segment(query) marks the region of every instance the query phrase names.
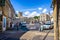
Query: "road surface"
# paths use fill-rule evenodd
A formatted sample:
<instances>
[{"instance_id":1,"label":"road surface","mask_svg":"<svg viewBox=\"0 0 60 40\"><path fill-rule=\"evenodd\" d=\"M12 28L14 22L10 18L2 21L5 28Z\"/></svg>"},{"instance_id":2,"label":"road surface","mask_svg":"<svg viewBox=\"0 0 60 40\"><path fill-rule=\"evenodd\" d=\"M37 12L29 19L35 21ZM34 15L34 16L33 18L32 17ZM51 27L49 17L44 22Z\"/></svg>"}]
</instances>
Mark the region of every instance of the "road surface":
<instances>
[{"instance_id":1,"label":"road surface","mask_svg":"<svg viewBox=\"0 0 60 40\"><path fill-rule=\"evenodd\" d=\"M46 33L50 31L51 30L45 30L41 32L39 30L40 25L38 24L27 24L27 28L33 27L37 27L37 29L33 30L26 31L28 30L24 28L22 29L21 30L19 26L19 30L17 31L15 26L14 30L8 30L4 32L1 33L0 31L0 40L43 40L43 38L44 40L45 35L46 37L45 39L47 40L49 39L53 40L53 35L54 31L53 33L54 30L53 30L50 32L51 33L47 35L47 37L46 34L48 34Z\"/></svg>"},{"instance_id":2,"label":"road surface","mask_svg":"<svg viewBox=\"0 0 60 40\"><path fill-rule=\"evenodd\" d=\"M4 32L0 32L0 40L21 40L19 38L25 33L27 32L26 28L25 30L21 29L18 30L14 29L12 30L8 30Z\"/></svg>"}]
</instances>

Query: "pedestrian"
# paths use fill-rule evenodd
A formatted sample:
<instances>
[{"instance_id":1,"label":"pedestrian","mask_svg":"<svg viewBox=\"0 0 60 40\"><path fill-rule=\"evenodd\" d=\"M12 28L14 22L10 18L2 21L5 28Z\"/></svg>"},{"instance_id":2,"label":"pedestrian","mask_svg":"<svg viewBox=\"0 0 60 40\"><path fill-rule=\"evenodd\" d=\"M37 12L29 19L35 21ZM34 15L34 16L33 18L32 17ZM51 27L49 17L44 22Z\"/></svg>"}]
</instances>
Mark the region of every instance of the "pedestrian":
<instances>
[{"instance_id":1,"label":"pedestrian","mask_svg":"<svg viewBox=\"0 0 60 40\"><path fill-rule=\"evenodd\" d=\"M20 21L19 26L20 29L22 25L22 24Z\"/></svg>"},{"instance_id":2,"label":"pedestrian","mask_svg":"<svg viewBox=\"0 0 60 40\"><path fill-rule=\"evenodd\" d=\"M43 23L41 23L40 30L41 31L43 31Z\"/></svg>"},{"instance_id":3,"label":"pedestrian","mask_svg":"<svg viewBox=\"0 0 60 40\"><path fill-rule=\"evenodd\" d=\"M12 23L12 28L14 28L14 23Z\"/></svg>"},{"instance_id":4,"label":"pedestrian","mask_svg":"<svg viewBox=\"0 0 60 40\"><path fill-rule=\"evenodd\" d=\"M10 28L12 28L12 22L10 22Z\"/></svg>"},{"instance_id":5,"label":"pedestrian","mask_svg":"<svg viewBox=\"0 0 60 40\"><path fill-rule=\"evenodd\" d=\"M19 28L19 23L17 21L16 25L17 27L17 32L19 30L18 26Z\"/></svg>"}]
</instances>

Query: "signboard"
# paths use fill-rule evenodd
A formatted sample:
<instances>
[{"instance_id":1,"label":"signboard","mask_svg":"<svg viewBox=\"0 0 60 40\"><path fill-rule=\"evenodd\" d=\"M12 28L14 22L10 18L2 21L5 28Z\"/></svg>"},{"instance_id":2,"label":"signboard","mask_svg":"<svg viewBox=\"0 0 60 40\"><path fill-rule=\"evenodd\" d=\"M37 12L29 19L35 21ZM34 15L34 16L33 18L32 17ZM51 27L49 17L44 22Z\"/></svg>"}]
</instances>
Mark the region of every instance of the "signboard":
<instances>
[{"instance_id":1,"label":"signboard","mask_svg":"<svg viewBox=\"0 0 60 40\"><path fill-rule=\"evenodd\" d=\"M2 29L4 32L6 29L6 17L4 15L3 18Z\"/></svg>"}]
</instances>

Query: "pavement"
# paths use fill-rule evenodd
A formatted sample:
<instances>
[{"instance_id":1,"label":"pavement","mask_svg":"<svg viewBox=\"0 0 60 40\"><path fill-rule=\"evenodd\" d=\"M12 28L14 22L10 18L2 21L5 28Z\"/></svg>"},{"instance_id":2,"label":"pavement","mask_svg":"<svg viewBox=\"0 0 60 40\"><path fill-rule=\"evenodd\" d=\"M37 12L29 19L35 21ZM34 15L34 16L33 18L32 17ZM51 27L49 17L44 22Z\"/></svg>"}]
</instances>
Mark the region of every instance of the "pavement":
<instances>
[{"instance_id":1,"label":"pavement","mask_svg":"<svg viewBox=\"0 0 60 40\"><path fill-rule=\"evenodd\" d=\"M0 40L21 40L19 38L25 33L28 31L25 29L24 30L19 28L19 30L15 30L17 29L15 28L12 30L8 30L4 32L0 32Z\"/></svg>"},{"instance_id":2,"label":"pavement","mask_svg":"<svg viewBox=\"0 0 60 40\"><path fill-rule=\"evenodd\" d=\"M20 40L54 40L54 33L51 32L54 30L49 30L48 32L44 32L36 31L29 31L25 33L25 34L20 37Z\"/></svg>"}]
</instances>

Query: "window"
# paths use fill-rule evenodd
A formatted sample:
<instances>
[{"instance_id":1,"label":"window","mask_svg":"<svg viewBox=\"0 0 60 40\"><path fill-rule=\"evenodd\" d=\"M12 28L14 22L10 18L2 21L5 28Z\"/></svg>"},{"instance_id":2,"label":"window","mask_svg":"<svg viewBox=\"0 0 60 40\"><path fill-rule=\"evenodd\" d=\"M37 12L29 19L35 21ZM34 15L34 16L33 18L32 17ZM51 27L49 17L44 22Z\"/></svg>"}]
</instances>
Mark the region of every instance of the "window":
<instances>
[{"instance_id":1,"label":"window","mask_svg":"<svg viewBox=\"0 0 60 40\"><path fill-rule=\"evenodd\" d=\"M0 15L0 21L2 21L2 15Z\"/></svg>"},{"instance_id":2,"label":"window","mask_svg":"<svg viewBox=\"0 0 60 40\"><path fill-rule=\"evenodd\" d=\"M0 11L0 21L2 21L2 11Z\"/></svg>"}]
</instances>

